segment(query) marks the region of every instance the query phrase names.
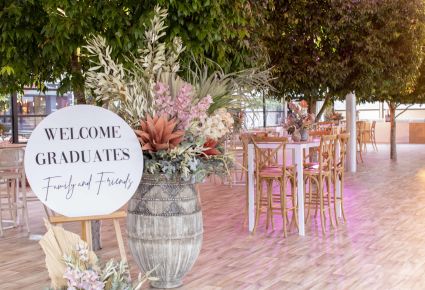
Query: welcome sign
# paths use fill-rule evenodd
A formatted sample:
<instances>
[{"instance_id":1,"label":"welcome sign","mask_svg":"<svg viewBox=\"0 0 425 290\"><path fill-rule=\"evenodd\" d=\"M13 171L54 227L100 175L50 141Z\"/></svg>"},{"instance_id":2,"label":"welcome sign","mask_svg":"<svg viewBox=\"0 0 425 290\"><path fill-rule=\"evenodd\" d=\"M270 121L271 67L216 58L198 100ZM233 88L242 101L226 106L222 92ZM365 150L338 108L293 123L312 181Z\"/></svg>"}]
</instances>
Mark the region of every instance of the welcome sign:
<instances>
[{"instance_id":1,"label":"welcome sign","mask_svg":"<svg viewBox=\"0 0 425 290\"><path fill-rule=\"evenodd\" d=\"M33 191L44 204L56 212L69 217L101 215L109 214L117 210L127 202L137 189L143 172L143 157L141 147L134 132L123 119L110 111L99 107L88 105L78 105L61 109L47 116L34 130L27 144L25 155L25 169L27 177Z\"/></svg>"}]
</instances>

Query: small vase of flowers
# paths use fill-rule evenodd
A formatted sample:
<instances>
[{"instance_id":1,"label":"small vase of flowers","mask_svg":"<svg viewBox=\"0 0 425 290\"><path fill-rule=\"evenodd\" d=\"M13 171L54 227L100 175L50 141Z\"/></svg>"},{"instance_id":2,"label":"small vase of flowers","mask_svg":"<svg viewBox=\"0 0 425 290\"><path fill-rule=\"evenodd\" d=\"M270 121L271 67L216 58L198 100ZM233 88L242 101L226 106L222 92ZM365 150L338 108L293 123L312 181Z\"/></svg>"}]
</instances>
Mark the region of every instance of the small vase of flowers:
<instances>
[{"instance_id":1,"label":"small vase of flowers","mask_svg":"<svg viewBox=\"0 0 425 290\"><path fill-rule=\"evenodd\" d=\"M331 121L337 124L342 120L343 120L343 118L342 114L338 112L333 111L330 113L325 115L325 120L327 121Z\"/></svg>"},{"instance_id":2,"label":"small vase of flowers","mask_svg":"<svg viewBox=\"0 0 425 290\"><path fill-rule=\"evenodd\" d=\"M283 126L292 137L293 141L297 142L302 141L306 141L308 138L308 131L311 127L315 120L314 114L308 114L306 106L302 106L293 102L289 102L289 108L291 111L288 116Z\"/></svg>"}]
</instances>

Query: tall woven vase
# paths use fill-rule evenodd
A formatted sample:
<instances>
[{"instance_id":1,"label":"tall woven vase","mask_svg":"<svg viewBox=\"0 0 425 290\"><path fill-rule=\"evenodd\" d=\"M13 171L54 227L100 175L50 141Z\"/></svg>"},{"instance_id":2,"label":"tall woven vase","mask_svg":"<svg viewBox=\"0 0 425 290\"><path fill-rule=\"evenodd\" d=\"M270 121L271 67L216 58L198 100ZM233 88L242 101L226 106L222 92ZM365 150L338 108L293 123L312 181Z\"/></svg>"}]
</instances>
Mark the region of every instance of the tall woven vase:
<instances>
[{"instance_id":1,"label":"tall woven vase","mask_svg":"<svg viewBox=\"0 0 425 290\"><path fill-rule=\"evenodd\" d=\"M144 174L138 189L129 203L127 223L129 245L134 258L141 269L145 273L155 268L151 276L160 280L151 282L151 286L157 288L174 288L182 285L182 279L192 267L198 256L201 248L203 233L203 224L201 207L198 193L193 182L183 180L179 178L168 180L164 176Z\"/></svg>"}]
</instances>

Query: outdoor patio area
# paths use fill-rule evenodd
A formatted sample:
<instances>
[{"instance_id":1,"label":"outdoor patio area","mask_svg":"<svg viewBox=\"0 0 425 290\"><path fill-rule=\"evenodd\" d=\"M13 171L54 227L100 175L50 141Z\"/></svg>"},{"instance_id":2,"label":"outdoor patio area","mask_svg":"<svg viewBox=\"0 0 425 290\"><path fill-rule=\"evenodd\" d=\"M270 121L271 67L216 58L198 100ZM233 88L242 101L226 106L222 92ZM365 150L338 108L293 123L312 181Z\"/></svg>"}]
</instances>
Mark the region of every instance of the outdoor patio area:
<instances>
[{"instance_id":1,"label":"outdoor patio area","mask_svg":"<svg viewBox=\"0 0 425 290\"><path fill-rule=\"evenodd\" d=\"M354 174L347 173L345 184L345 203L347 223L333 230L327 230L325 239L322 235L319 217L306 223L306 236L299 236L297 230L291 229L287 238L283 238L281 217L275 217L275 231L266 231L264 221L260 221L256 234L250 234L244 225L244 213L245 195L244 186L233 186L205 183L200 188L204 218L204 240L199 258L185 279L183 289L323 289L422 289L425 282L425 232L421 230L425 223L425 145L399 144L397 164L389 160L389 146L381 144L378 152L369 151L363 155L364 163L358 165L358 172ZM0 239L0 278L2 289L42 289L49 286L49 279L45 266L44 255L37 241L29 240L24 230L13 229L6 232L5 238ZM102 260L119 255L112 224L106 220L102 227L103 248L99 253ZM44 233L43 223L44 213L41 203L37 201L29 204L31 236ZM138 270L124 241L130 262L132 277L136 277ZM80 224L66 224L66 228L79 232ZM127 228L122 220L122 228Z\"/></svg>"}]
</instances>

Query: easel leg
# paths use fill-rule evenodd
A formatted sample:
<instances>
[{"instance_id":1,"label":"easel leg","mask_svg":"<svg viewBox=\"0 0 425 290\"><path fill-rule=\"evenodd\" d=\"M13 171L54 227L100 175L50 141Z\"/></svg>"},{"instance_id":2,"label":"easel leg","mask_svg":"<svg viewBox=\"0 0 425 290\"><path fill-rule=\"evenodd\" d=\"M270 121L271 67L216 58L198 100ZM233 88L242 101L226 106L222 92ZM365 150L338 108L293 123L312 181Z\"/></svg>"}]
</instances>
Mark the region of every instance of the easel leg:
<instances>
[{"instance_id":1,"label":"easel leg","mask_svg":"<svg viewBox=\"0 0 425 290\"><path fill-rule=\"evenodd\" d=\"M86 221L81 221L81 239L86 242L87 242L87 238L86 233L87 235Z\"/></svg>"},{"instance_id":2,"label":"easel leg","mask_svg":"<svg viewBox=\"0 0 425 290\"><path fill-rule=\"evenodd\" d=\"M118 219L113 219L114 226L116 234L118 245L120 253L121 258L123 261L127 261L125 249L121 231Z\"/></svg>"},{"instance_id":3,"label":"easel leg","mask_svg":"<svg viewBox=\"0 0 425 290\"><path fill-rule=\"evenodd\" d=\"M88 247L89 250L91 250L93 249L92 244L92 238L91 225L91 221L85 221L86 233L86 239L88 240L86 240Z\"/></svg>"}]
</instances>

